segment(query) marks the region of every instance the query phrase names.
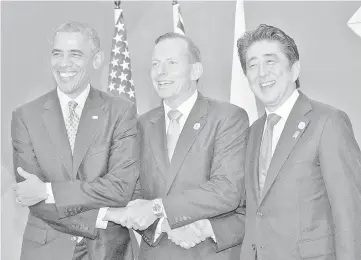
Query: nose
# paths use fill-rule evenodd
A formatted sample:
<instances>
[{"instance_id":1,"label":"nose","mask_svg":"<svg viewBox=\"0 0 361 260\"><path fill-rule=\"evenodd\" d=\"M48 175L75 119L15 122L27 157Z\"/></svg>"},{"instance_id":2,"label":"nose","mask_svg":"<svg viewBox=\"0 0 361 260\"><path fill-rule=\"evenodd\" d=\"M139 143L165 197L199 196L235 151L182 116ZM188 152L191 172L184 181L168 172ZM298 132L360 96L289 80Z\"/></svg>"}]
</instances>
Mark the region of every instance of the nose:
<instances>
[{"instance_id":1,"label":"nose","mask_svg":"<svg viewBox=\"0 0 361 260\"><path fill-rule=\"evenodd\" d=\"M262 63L260 63L259 68L259 77L264 77L268 75L268 70L266 65Z\"/></svg>"},{"instance_id":2,"label":"nose","mask_svg":"<svg viewBox=\"0 0 361 260\"><path fill-rule=\"evenodd\" d=\"M158 76L163 76L167 75L167 69L165 64L160 64L158 67L158 72L157 70Z\"/></svg>"},{"instance_id":3,"label":"nose","mask_svg":"<svg viewBox=\"0 0 361 260\"><path fill-rule=\"evenodd\" d=\"M63 67L67 67L71 66L71 62L72 64L70 57L68 55L64 55L60 61L60 66Z\"/></svg>"}]
</instances>

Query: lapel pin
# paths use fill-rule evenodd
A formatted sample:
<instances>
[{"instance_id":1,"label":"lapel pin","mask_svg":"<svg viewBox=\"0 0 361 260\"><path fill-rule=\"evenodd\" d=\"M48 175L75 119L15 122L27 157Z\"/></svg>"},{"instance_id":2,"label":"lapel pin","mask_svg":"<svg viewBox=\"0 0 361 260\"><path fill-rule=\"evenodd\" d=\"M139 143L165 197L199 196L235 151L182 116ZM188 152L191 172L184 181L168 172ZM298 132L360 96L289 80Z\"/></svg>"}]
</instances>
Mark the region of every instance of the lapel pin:
<instances>
[{"instance_id":1,"label":"lapel pin","mask_svg":"<svg viewBox=\"0 0 361 260\"><path fill-rule=\"evenodd\" d=\"M98 119L98 116L92 116L92 119Z\"/></svg>"},{"instance_id":2,"label":"lapel pin","mask_svg":"<svg viewBox=\"0 0 361 260\"><path fill-rule=\"evenodd\" d=\"M298 126L299 129L302 130L305 128L305 121L304 123L303 121L299 123Z\"/></svg>"},{"instance_id":3,"label":"lapel pin","mask_svg":"<svg viewBox=\"0 0 361 260\"><path fill-rule=\"evenodd\" d=\"M298 136L300 132L298 131L296 131L293 136L294 139L295 137L295 140Z\"/></svg>"},{"instance_id":4,"label":"lapel pin","mask_svg":"<svg viewBox=\"0 0 361 260\"><path fill-rule=\"evenodd\" d=\"M193 130L198 130L200 127L200 123L195 123L193 127L195 129Z\"/></svg>"}]
</instances>

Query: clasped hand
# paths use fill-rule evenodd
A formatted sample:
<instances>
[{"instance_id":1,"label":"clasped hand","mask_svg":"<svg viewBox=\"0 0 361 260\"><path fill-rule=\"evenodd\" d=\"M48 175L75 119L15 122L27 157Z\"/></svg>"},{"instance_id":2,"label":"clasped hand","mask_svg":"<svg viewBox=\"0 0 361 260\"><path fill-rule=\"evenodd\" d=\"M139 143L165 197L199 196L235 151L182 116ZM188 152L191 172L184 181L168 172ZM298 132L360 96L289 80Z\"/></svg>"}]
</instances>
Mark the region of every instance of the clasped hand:
<instances>
[{"instance_id":1,"label":"clasped hand","mask_svg":"<svg viewBox=\"0 0 361 260\"><path fill-rule=\"evenodd\" d=\"M135 230L144 230L154 223L157 218L154 214L152 208L154 203L150 200L146 200L138 199L133 201L129 202L127 206L122 208L109 208L107 211L105 216L102 220L111 221L121 225L130 229L131 228Z\"/></svg>"}]
</instances>

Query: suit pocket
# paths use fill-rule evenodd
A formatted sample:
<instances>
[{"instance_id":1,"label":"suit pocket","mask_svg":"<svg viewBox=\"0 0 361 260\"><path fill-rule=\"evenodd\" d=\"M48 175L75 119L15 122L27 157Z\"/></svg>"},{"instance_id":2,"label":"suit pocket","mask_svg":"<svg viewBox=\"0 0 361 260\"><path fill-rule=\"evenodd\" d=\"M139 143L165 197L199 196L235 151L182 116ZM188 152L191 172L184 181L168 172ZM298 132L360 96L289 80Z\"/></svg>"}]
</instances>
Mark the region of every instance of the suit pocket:
<instances>
[{"instance_id":1,"label":"suit pocket","mask_svg":"<svg viewBox=\"0 0 361 260\"><path fill-rule=\"evenodd\" d=\"M46 242L47 234L47 230L43 229L39 227L28 224L27 225L25 229L24 234L23 236L25 240L29 240L40 244L45 244Z\"/></svg>"},{"instance_id":2,"label":"suit pocket","mask_svg":"<svg viewBox=\"0 0 361 260\"><path fill-rule=\"evenodd\" d=\"M300 241L298 243L299 250L301 255L302 259L308 259L322 256L335 254L334 235L330 235L328 236L316 239Z\"/></svg>"}]
</instances>

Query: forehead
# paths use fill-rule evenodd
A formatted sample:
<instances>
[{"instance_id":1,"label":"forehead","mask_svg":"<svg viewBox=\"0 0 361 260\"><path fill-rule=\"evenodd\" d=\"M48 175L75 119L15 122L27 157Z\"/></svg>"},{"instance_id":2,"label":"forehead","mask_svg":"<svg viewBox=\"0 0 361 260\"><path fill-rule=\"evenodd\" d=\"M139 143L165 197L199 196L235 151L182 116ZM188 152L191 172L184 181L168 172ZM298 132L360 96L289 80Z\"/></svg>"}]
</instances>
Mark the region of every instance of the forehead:
<instances>
[{"instance_id":1,"label":"forehead","mask_svg":"<svg viewBox=\"0 0 361 260\"><path fill-rule=\"evenodd\" d=\"M280 42L271 40L263 40L255 42L247 49L246 54L246 60L248 60L254 58L260 58L264 56L275 55L279 57L286 57L284 51L282 44Z\"/></svg>"},{"instance_id":2,"label":"forehead","mask_svg":"<svg viewBox=\"0 0 361 260\"><path fill-rule=\"evenodd\" d=\"M79 32L59 32L54 36L53 49L76 49L85 51L89 49L90 49L90 44L89 37L86 35Z\"/></svg>"},{"instance_id":3,"label":"forehead","mask_svg":"<svg viewBox=\"0 0 361 260\"><path fill-rule=\"evenodd\" d=\"M154 48L153 53L152 55L153 59L165 59L175 57L188 57L189 52L188 47L188 43L183 39L179 38L175 38L173 39L166 39L159 42Z\"/></svg>"}]
</instances>

